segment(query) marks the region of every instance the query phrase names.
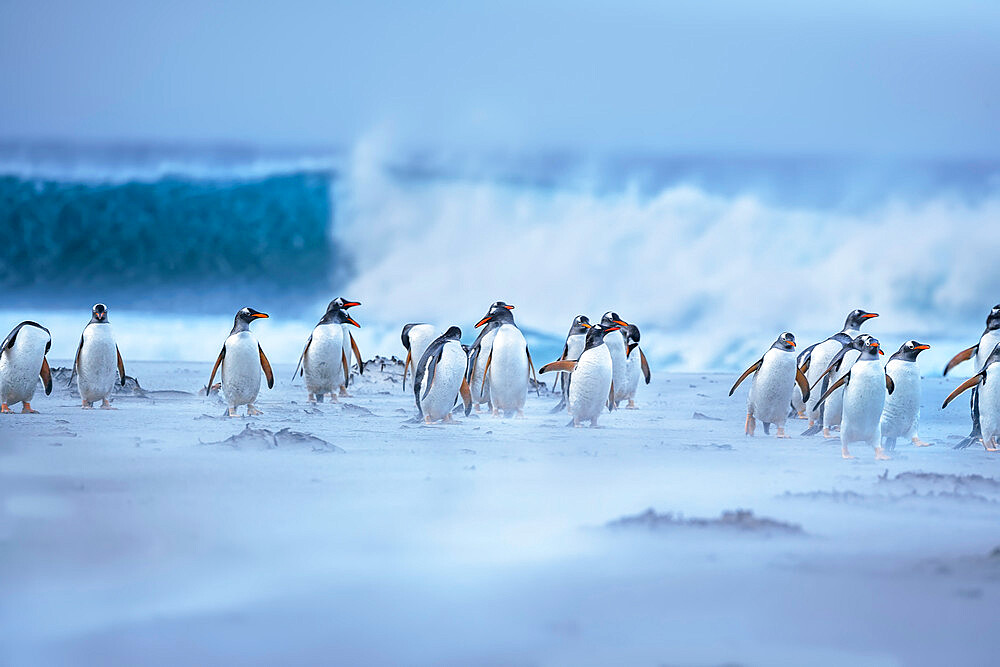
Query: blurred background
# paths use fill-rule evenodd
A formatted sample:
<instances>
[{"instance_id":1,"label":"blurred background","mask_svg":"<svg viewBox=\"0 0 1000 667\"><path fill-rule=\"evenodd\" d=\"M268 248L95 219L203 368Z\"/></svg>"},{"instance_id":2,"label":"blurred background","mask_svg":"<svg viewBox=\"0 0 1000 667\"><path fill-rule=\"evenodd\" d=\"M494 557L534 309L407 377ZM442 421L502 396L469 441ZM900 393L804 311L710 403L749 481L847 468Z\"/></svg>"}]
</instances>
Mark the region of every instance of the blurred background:
<instances>
[{"instance_id":1,"label":"blurred background","mask_svg":"<svg viewBox=\"0 0 1000 667\"><path fill-rule=\"evenodd\" d=\"M746 366L785 329L810 342L838 331L848 310L859 307L883 314L869 326L888 348L914 337L935 346L921 361L934 367L977 339L989 308L1000 300L1000 86L1000 4L988 2L558 2L461 3L457 2L5 2L0 8L0 328L33 318L53 329L53 357L71 358L93 302L106 302L127 360L214 360L237 309L248 304L273 316L255 326L272 361L294 363L312 326L335 295L357 300L363 353L400 354L399 327L412 320L462 326L471 341L473 324L498 298L512 303L538 360L556 355L573 316L614 310L640 326L651 363L670 370L734 370Z\"/></svg>"}]
</instances>

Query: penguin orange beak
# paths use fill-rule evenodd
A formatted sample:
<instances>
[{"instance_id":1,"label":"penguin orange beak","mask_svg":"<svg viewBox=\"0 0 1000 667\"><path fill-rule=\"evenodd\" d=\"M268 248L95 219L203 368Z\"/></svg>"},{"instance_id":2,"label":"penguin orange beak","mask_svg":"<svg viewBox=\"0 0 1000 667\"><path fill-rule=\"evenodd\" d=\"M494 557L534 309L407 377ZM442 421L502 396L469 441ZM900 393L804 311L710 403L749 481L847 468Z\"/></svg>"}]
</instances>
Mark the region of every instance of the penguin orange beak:
<instances>
[{"instance_id":1,"label":"penguin orange beak","mask_svg":"<svg viewBox=\"0 0 1000 667\"><path fill-rule=\"evenodd\" d=\"M921 344L914 347L915 350L925 350L930 349L930 346L925 344Z\"/></svg>"},{"instance_id":2,"label":"penguin orange beak","mask_svg":"<svg viewBox=\"0 0 1000 667\"><path fill-rule=\"evenodd\" d=\"M265 318L265 319L269 317L267 314L263 313L255 313L251 315L251 317L256 318Z\"/></svg>"},{"instance_id":3,"label":"penguin orange beak","mask_svg":"<svg viewBox=\"0 0 1000 667\"><path fill-rule=\"evenodd\" d=\"M876 317L880 316L876 313L867 313L862 316L862 319L867 319Z\"/></svg>"},{"instance_id":4,"label":"penguin orange beak","mask_svg":"<svg viewBox=\"0 0 1000 667\"><path fill-rule=\"evenodd\" d=\"M612 326L614 327L609 327L604 329L605 332L619 331L622 328L618 326Z\"/></svg>"},{"instance_id":5,"label":"penguin orange beak","mask_svg":"<svg viewBox=\"0 0 1000 667\"><path fill-rule=\"evenodd\" d=\"M475 326L475 328L481 327L482 326L493 319L492 316L488 315L478 322Z\"/></svg>"},{"instance_id":6,"label":"penguin orange beak","mask_svg":"<svg viewBox=\"0 0 1000 667\"><path fill-rule=\"evenodd\" d=\"M793 341L788 341L788 342L792 347L796 347L796 343Z\"/></svg>"},{"instance_id":7,"label":"penguin orange beak","mask_svg":"<svg viewBox=\"0 0 1000 667\"><path fill-rule=\"evenodd\" d=\"M348 316L345 323L350 324L359 328L361 328L359 324L349 316Z\"/></svg>"},{"instance_id":8,"label":"penguin orange beak","mask_svg":"<svg viewBox=\"0 0 1000 667\"><path fill-rule=\"evenodd\" d=\"M504 307L509 310L513 310L514 308L514 306L512 305L505 305Z\"/></svg>"},{"instance_id":9,"label":"penguin orange beak","mask_svg":"<svg viewBox=\"0 0 1000 667\"><path fill-rule=\"evenodd\" d=\"M585 328L588 328L586 329L592 328L593 325L586 323L582 322L578 323Z\"/></svg>"},{"instance_id":10,"label":"penguin orange beak","mask_svg":"<svg viewBox=\"0 0 1000 667\"><path fill-rule=\"evenodd\" d=\"M359 302L348 301L343 304L342 308L348 308L361 305L361 303Z\"/></svg>"},{"instance_id":11,"label":"penguin orange beak","mask_svg":"<svg viewBox=\"0 0 1000 667\"><path fill-rule=\"evenodd\" d=\"M621 327L627 327L628 325L627 323L621 320L613 320Z\"/></svg>"}]
</instances>

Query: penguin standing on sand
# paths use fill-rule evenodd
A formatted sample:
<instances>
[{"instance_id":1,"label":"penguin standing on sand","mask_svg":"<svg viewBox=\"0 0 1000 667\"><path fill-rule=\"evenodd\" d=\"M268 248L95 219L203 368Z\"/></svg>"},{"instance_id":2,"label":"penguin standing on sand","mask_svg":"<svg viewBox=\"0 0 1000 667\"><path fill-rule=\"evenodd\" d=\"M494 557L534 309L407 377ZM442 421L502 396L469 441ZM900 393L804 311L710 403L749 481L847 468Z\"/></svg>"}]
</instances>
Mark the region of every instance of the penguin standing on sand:
<instances>
[{"instance_id":1,"label":"penguin standing on sand","mask_svg":"<svg viewBox=\"0 0 1000 667\"><path fill-rule=\"evenodd\" d=\"M434 325L423 323L410 323L403 326L401 334L401 341L407 352L404 368L403 383L403 390L405 391L407 374L411 367L416 373L416 364L422 357L423 353L436 336Z\"/></svg>"},{"instance_id":2,"label":"penguin standing on sand","mask_svg":"<svg viewBox=\"0 0 1000 667\"><path fill-rule=\"evenodd\" d=\"M497 330L505 320L503 312L513 310L514 306L498 300L492 304L488 310L487 314L476 327L483 327L470 348L468 378L474 406L478 413L480 404L487 403L492 408L489 393L489 386L486 380L486 367ZM493 315L498 315L497 319L490 318ZM514 321L511 315L510 321Z\"/></svg>"},{"instance_id":3,"label":"penguin standing on sand","mask_svg":"<svg viewBox=\"0 0 1000 667\"><path fill-rule=\"evenodd\" d=\"M49 330L34 321L24 321L19 324L9 333L0 346L0 413L10 413L10 405L22 403L22 413L37 413L30 404L35 392L39 376L42 380L46 396L52 392L52 379L46 355L51 346L51 336Z\"/></svg>"},{"instance_id":4,"label":"penguin standing on sand","mask_svg":"<svg viewBox=\"0 0 1000 667\"><path fill-rule=\"evenodd\" d=\"M534 369L525 338L514 322L513 316L508 307L491 308L491 313L477 323L477 328L493 321L499 323L492 341L483 374L482 385L479 389L482 395L486 395L492 407L493 414L498 416L502 413L508 417L512 411L522 418L529 384L529 371L533 375Z\"/></svg>"},{"instance_id":5,"label":"penguin standing on sand","mask_svg":"<svg viewBox=\"0 0 1000 667\"><path fill-rule=\"evenodd\" d=\"M326 313L316 326L307 341L293 375L300 374L304 377L309 402L323 402L324 394L329 394L332 402L336 402L336 388L346 386L350 374L349 365L350 348L344 343L344 327L351 326L360 327L335 300L329 304Z\"/></svg>"},{"instance_id":6,"label":"penguin standing on sand","mask_svg":"<svg viewBox=\"0 0 1000 667\"><path fill-rule=\"evenodd\" d=\"M126 379L124 364L113 334L109 320L108 308L103 304L99 303L93 306L91 319L82 333L70 379L70 385L75 374L83 409L91 409L96 401L102 401L101 409L113 409L108 399L117 379L123 387Z\"/></svg>"},{"instance_id":7,"label":"penguin standing on sand","mask_svg":"<svg viewBox=\"0 0 1000 667\"><path fill-rule=\"evenodd\" d=\"M539 372L559 371L572 374L572 380L568 388L568 409L573 418L569 425L578 427L585 421L589 421L592 427L597 427L600 414L605 407L611 410L614 406L613 370L611 356L605 341L605 336L619 327L615 324L607 329L599 324L588 329L585 339L584 349L576 361L561 359L543 366Z\"/></svg>"},{"instance_id":8,"label":"penguin standing on sand","mask_svg":"<svg viewBox=\"0 0 1000 667\"><path fill-rule=\"evenodd\" d=\"M651 375L648 363L643 352L639 346L640 334L638 327L630 323L624 330L626 347L626 383L622 393L622 400L628 400L626 409L636 409L634 400L639 383L640 375L644 380L646 385L651 382Z\"/></svg>"},{"instance_id":9,"label":"penguin standing on sand","mask_svg":"<svg viewBox=\"0 0 1000 667\"><path fill-rule=\"evenodd\" d=\"M559 361L574 361L578 360L585 347L586 334L591 327L588 316L579 315L574 318L566 338L563 351ZM557 378L553 383L553 390L556 382L560 383L560 389L561 397L559 402L549 413L555 413L567 407L568 393L571 376L568 372L558 372Z\"/></svg>"},{"instance_id":10,"label":"penguin standing on sand","mask_svg":"<svg viewBox=\"0 0 1000 667\"><path fill-rule=\"evenodd\" d=\"M788 407L797 384L802 400L807 401L810 393L806 378L798 367L795 352L796 343L793 334L784 331L777 339L763 357L748 368L735 382L729 393L731 397L738 386L753 372L754 376L747 401L747 414L745 426L745 434L753 437L757 420L763 421L765 433L769 433L770 424L777 425L777 438L789 438L783 427L788 416Z\"/></svg>"},{"instance_id":11,"label":"penguin standing on sand","mask_svg":"<svg viewBox=\"0 0 1000 667\"><path fill-rule=\"evenodd\" d=\"M857 308L847 316L843 329L836 334L804 351L804 356L800 361L800 369L809 381L810 386L814 385L819 378L829 366L833 358L849 343L860 334L860 328L865 321L879 316ZM823 415L820 411L819 397L823 390L812 392L810 401L806 402L805 411L809 421L808 428L802 435L810 435L819 431L822 426Z\"/></svg>"},{"instance_id":12,"label":"penguin standing on sand","mask_svg":"<svg viewBox=\"0 0 1000 667\"><path fill-rule=\"evenodd\" d=\"M274 381L271 367L257 339L249 330L249 324L257 319L269 318L267 314L246 307L237 312L232 330L225 342L212 370L207 387L210 392L217 369L221 372L222 390L228 405L228 416L237 417L236 406L247 405L247 416L263 414L253 405L259 393L261 369L266 377L268 388L273 388Z\"/></svg>"},{"instance_id":13,"label":"penguin standing on sand","mask_svg":"<svg viewBox=\"0 0 1000 667\"><path fill-rule=\"evenodd\" d=\"M618 403L624 398L627 372L627 363L624 330L629 324L622 320L616 312L608 311L602 317L601 324L605 332L605 341L612 359L613 379L615 390L614 404L617 408Z\"/></svg>"},{"instance_id":14,"label":"penguin standing on sand","mask_svg":"<svg viewBox=\"0 0 1000 667\"><path fill-rule=\"evenodd\" d=\"M886 373L879 360L880 345L877 339L869 338L862 349L860 357L846 374L830 386L822 395L819 400L820 405L832 394L844 386L843 413L840 436L842 445L842 457L846 459L855 458L849 453L848 444L855 442L866 442L875 449L875 460L886 460L890 458L883 452L880 423L887 393L892 394L894 390L893 380Z\"/></svg>"},{"instance_id":15,"label":"penguin standing on sand","mask_svg":"<svg viewBox=\"0 0 1000 667\"><path fill-rule=\"evenodd\" d=\"M470 413L472 401L469 386L466 379L468 356L461 343L461 328L452 325L445 333L434 340L426 349L415 367L413 389L417 410L427 424L439 420L448 422L452 421L451 411L460 395L465 407L465 415Z\"/></svg>"},{"instance_id":16,"label":"penguin standing on sand","mask_svg":"<svg viewBox=\"0 0 1000 667\"><path fill-rule=\"evenodd\" d=\"M896 353L891 356L885 367L886 374L893 380L894 390L886 399L880 425L884 448L888 451L894 451L897 437L907 437L916 446L921 447L930 445L920 439L917 432L919 423L921 392L920 370L916 362L919 354L931 346L911 340L903 344Z\"/></svg>"},{"instance_id":17,"label":"penguin standing on sand","mask_svg":"<svg viewBox=\"0 0 1000 667\"><path fill-rule=\"evenodd\" d=\"M357 344L350 329L351 323L345 322L341 325L343 332L343 351L344 355L348 361L349 368L352 351L355 357L359 370L359 374L363 375L364 369L364 364ZM362 305L360 302L345 300L342 296L330 302L327 309L328 313L331 307L336 306L345 311L353 307ZM349 396L346 389L350 379L349 371L345 376L345 383L339 386L339 395L345 397Z\"/></svg>"},{"instance_id":18,"label":"penguin standing on sand","mask_svg":"<svg viewBox=\"0 0 1000 667\"><path fill-rule=\"evenodd\" d=\"M849 371L854 362L859 358L861 352L871 337L869 334L860 334L844 345L840 351L835 355L819 378L810 387L810 391L821 394ZM815 425L805 431L802 435L812 435L819 431L821 423L824 439L831 439L838 438L831 433L834 428L839 428L842 420L842 410L843 390L838 390L820 407L821 420ZM880 347L879 354L884 354Z\"/></svg>"},{"instance_id":19,"label":"penguin standing on sand","mask_svg":"<svg viewBox=\"0 0 1000 667\"><path fill-rule=\"evenodd\" d=\"M949 361L944 370L943 375L947 376L948 372L963 361L972 359L974 371L982 370L986 360L1000 340L1000 304L993 307L987 318L985 330L977 344L958 353ZM956 445L955 449L965 449L981 437L978 403L979 393L979 386L975 385L970 398L970 405L972 417L972 428L970 434Z\"/></svg>"},{"instance_id":20,"label":"penguin standing on sand","mask_svg":"<svg viewBox=\"0 0 1000 667\"><path fill-rule=\"evenodd\" d=\"M1000 380L1000 345L996 345L990 354L985 358L983 365L977 373L957 387L945 400L942 406L942 410L958 395L971 388L978 388L978 399L974 407L975 411L974 416L979 427L984 447L988 452L1000 452ZM964 449L977 440L971 436L959 444Z\"/></svg>"}]
</instances>

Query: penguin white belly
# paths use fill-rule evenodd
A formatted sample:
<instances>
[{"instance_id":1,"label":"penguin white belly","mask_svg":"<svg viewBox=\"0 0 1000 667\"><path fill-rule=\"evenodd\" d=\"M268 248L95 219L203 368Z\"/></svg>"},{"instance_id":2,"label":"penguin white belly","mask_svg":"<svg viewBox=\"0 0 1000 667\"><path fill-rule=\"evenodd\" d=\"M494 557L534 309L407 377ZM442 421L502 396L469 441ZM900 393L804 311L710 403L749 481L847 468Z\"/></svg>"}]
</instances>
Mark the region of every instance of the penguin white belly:
<instances>
[{"instance_id":1,"label":"penguin white belly","mask_svg":"<svg viewBox=\"0 0 1000 667\"><path fill-rule=\"evenodd\" d=\"M979 372L985 364L986 360L998 343L1000 343L1000 330L987 331L981 338L976 354L973 359L974 367L973 373Z\"/></svg>"},{"instance_id":2,"label":"penguin white belly","mask_svg":"<svg viewBox=\"0 0 1000 667\"><path fill-rule=\"evenodd\" d=\"M615 403L623 400L627 383L626 352L624 339L620 331L613 331L605 335L604 340L612 360L612 377L615 394Z\"/></svg>"},{"instance_id":3,"label":"penguin white belly","mask_svg":"<svg viewBox=\"0 0 1000 667\"><path fill-rule=\"evenodd\" d=\"M788 408L795 390L796 358L794 352L770 348L764 355L761 366L754 375L748 398L748 414L761 421L783 427L787 418Z\"/></svg>"},{"instance_id":4,"label":"penguin white belly","mask_svg":"<svg viewBox=\"0 0 1000 667\"><path fill-rule=\"evenodd\" d=\"M17 334L13 347L0 353L0 402L10 405L20 402L31 402L39 381L39 375L42 365L49 336L43 331L33 326L23 326Z\"/></svg>"},{"instance_id":5,"label":"penguin white belly","mask_svg":"<svg viewBox=\"0 0 1000 667\"><path fill-rule=\"evenodd\" d=\"M411 360L414 366L417 364L429 345L437 338L437 334L433 326L429 324L421 324L411 328L408 335L410 343L410 352Z\"/></svg>"},{"instance_id":6,"label":"penguin white belly","mask_svg":"<svg viewBox=\"0 0 1000 667\"><path fill-rule=\"evenodd\" d=\"M641 360L639 348L635 348L632 352L627 355L625 369L625 384L622 390L622 400L634 400L641 375Z\"/></svg>"},{"instance_id":7,"label":"penguin white belly","mask_svg":"<svg viewBox=\"0 0 1000 667\"><path fill-rule=\"evenodd\" d=\"M573 415L575 421L589 420L594 424L609 400L613 371L611 356L606 345L599 345L586 351L581 355L576 368L572 373L572 381L569 388L568 401L569 412Z\"/></svg>"},{"instance_id":8,"label":"penguin white belly","mask_svg":"<svg viewBox=\"0 0 1000 667\"><path fill-rule=\"evenodd\" d=\"M841 427L841 440L844 445L854 442L864 441L875 447L881 447L880 423L885 401L886 387L884 370L879 361L857 361L851 370L851 379L844 392L843 405L843 415Z\"/></svg>"},{"instance_id":9,"label":"penguin white belly","mask_svg":"<svg viewBox=\"0 0 1000 667\"><path fill-rule=\"evenodd\" d=\"M420 405L424 416L434 420L444 419L451 411L455 405L466 370L466 354L458 341L450 341L443 346L441 357L435 367L433 380L428 393L424 396L427 389L426 384L420 388ZM432 360L428 359L424 368L423 383L429 382L428 368Z\"/></svg>"},{"instance_id":10,"label":"penguin white belly","mask_svg":"<svg viewBox=\"0 0 1000 667\"><path fill-rule=\"evenodd\" d=\"M820 376L827 368L835 355L842 349L842 345L836 341L824 341L814 348L810 356L810 365L805 374L811 388ZM815 388L811 391L809 400L807 404L807 414L811 422L819 419L819 412L816 406L822 393L821 384L817 384Z\"/></svg>"},{"instance_id":11,"label":"penguin white belly","mask_svg":"<svg viewBox=\"0 0 1000 667\"><path fill-rule=\"evenodd\" d=\"M498 329L493 329L485 334L480 343L480 350L476 358L475 365L472 372L470 385L472 397L474 403L484 403L489 401L490 397L490 390L488 382L484 388L485 369L487 364Z\"/></svg>"},{"instance_id":12,"label":"penguin white belly","mask_svg":"<svg viewBox=\"0 0 1000 667\"><path fill-rule=\"evenodd\" d=\"M117 364L117 349L110 323L88 324L83 333L83 344L80 351L77 372L78 389L82 399L90 403L106 399L111 393L115 382L118 377Z\"/></svg>"},{"instance_id":13,"label":"penguin white belly","mask_svg":"<svg viewBox=\"0 0 1000 667\"><path fill-rule=\"evenodd\" d=\"M840 387L832 393L825 402L824 415L824 428L830 428L841 424L842 420L844 387ZM860 351L850 350L845 353L838 371L831 371L828 386L832 386L835 382L848 373L860 356Z\"/></svg>"},{"instance_id":14,"label":"penguin white belly","mask_svg":"<svg viewBox=\"0 0 1000 667\"><path fill-rule=\"evenodd\" d=\"M245 331L231 335L225 342L226 354L222 364L222 390L230 407L252 404L258 395L260 388L262 372L257 339L250 333Z\"/></svg>"},{"instance_id":15,"label":"penguin white belly","mask_svg":"<svg viewBox=\"0 0 1000 667\"><path fill-rule=\"evenodd\" d=\"M312 394L334 393L345 381L342 358L343 352L343 335L342 324L333 324L320 324L313 330L312 339L303 359L303 374L308 392ZM259 390L259 369L257 375Z\"/></svg>"},{"instance_id":16,"label":"penguin white belly","mask_svg":"<svg viewBox=\"0 0 1000 667\"><path fill-rule=\"evenodd\" d=\"M921 396L921 389L919 369L916 363L907 361L891 360L885 368L894 383L894 391L886 397L881 420L881 437L895 438L900 437L914 438L917 433Z\"/></svg>"},{"instance_id":17,"label":"penguin white belly","mask_svg":"<svg viewBox=\"0 0 1000 667\"><path fill-rule=\"evenodd\" d=\"M528 367L526 341L523 335L515 325L503 324L497 331L492 343L488 385L488 395L494 409L506 411L522 410L526 400L528 385Z\"/></svg>"},{"instance_id":18,"label":"penguin white belly","mask_svg":"<svg viewBox=\"0 0 1000 667\"><path fill-rule=\"evenodd\" d=\"M1000 367L996 364L992 364L988 370L982 383L979 388L979 400L980 420L983 440L989 443L990 439L995 438L1000 442Z\"/></svg>"}]
</instances>

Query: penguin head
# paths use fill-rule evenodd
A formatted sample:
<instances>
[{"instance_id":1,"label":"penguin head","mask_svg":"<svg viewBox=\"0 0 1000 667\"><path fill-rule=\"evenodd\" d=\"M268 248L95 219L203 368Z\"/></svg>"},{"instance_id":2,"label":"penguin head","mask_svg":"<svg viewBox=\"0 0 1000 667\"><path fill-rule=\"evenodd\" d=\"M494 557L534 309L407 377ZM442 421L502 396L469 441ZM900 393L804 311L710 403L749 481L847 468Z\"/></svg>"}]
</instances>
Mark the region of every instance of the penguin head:
<instances>
[{"instance_id":1,"label":"penguin head","mask_svg":"<svg viewBox=\"0 0 1000 667\"><path fill-rule=\"evenodd\" d=\"M992 308L992 309L986 320L986 328L988 331L993 330L1000 329L1000 304L998 304Z\"/></svg>"},{"instance_id":2,"label":"penguin head","mask_svg":"<svg viewBox=\"0 0 1000 667\"><path fill-rule=\"evenodd\" d=\"M609 327L616 326L623 329L628 326L628 323L621 319L617 312L609 311L602 316L601 325L606 328Z\"/></svg>"},{"instance_id":3,"label":"penguin head","mask_svg":"<svg viewBox=\"0 0 1000 667\"><path fill-rule=\"evenodd\" d=\"M265 319L269 317L268 315L249 307L243 307L236 315L236 320L239 322L243 322L247 324L257 319Z\"/></svg>"},{"instance_id":4,"label":"penguin head","mask_svg":"<svg viewBox=\"0 0 1000 667\"><path fill-rule=\"evenodd\" d=\"M444 333L443 337L447 339L454 340L460 340L462 333L461 329L456 326L452 326Z\"/></svg>"},{"instance_id":5,"label":"penguin head","mask_svg":"<svg viewBox=\"0 0 1000 667\"><path fill-rule=\"evenodd\" d=\"M861 351L860 360L877 360L879 355L885 353L881 350L879 341L873 337L869 336L863 340Z\"/></svg>"},{"instance_id":6,"label":"penguin head","mask_svg":"<svg viewBox=\"0 0 1000 667\"><path fill-rule=\"evenodd\" d=\"M346 300L342 297L338 297L329 303L327 310L328 312L335 307L340 308L345 310L355 306L361 305L360 302Z\"/></svg>"},{"instance_id":7,"label":"penguin head","mask_svg":"<svg viewBox=\"0 0 1000 667\"><path fill-rule=\"evenodd\" d=\"M789 332L783 332L776 340L771 347L773 348L786 351L793 351L796 346L795 338L793 334Z\"/></svg>"},{"instance_id":8,"label":"penguin head","mask_svg":"<svg viewBox=\"0 0 1000 667\"><path fill-rule=\"evenodd\" d=\"M93 306L91 323L108 323L108 310L105 304L101 303L98 303Z\"/></svg>"},{"instance_id":9,"label":"penguin head","mask_svg":"<svg viewBox=\"0 0 1000 667\"><path fill-rule=\"evenodd\" d=\"M916 361L917 357L921 352L930 348L930 346L919 342L915 340L909 340L901 345L899 349L889 360L896 359L906 361Z\"/></svg>"},{"instance_id":10,"label":"penguin head","mask_svg":"<svg viewBox=\"0 0 1000 667\"><path fill-rule=\"evenodd\" d=\"M511 310L515 307L499 301L490 306L488 313L474 326L478 328L488 323L493 322L498 324L509 323L514 324L514 319Z\"/></svg>"},{"instance_id":11,"label":"penguin head","mask_svg":"<svg viewBox=\"0 0 1000 667\"><path fill-rule=\"evenodd\" d=\"M844 329L859 329L864 322L872 318L878 317L878 313L871 313L857 308L848 315L845 322Z\"/></svg>"},{"instance_id":12,"label":"penguin head","mask_svg":"<svg viewBox=\"0 0 1000 667\"><path fill-rule=\"evenodd\" d=\"M859 334L859 335L846 344L845 348L857 350L864 350L869 341L874 339L870 334ZM879 349L879 353L884 354L880 348Z\"/></svg>"},{"instance_id":13,"label":"penguin head","mask_svg":"<svg viewBox=\"0 0 1000 667\"><path fill-rule=\"evenodd\" d=\"M489 312L494 310L499 309L514 310L514 306L506 303L502 301L498 301L493 303L490 307Z\"/></svg>"},{"instance_id":14,"label":"penguin head","mask_svg":"<svg viewBox=\"0 0 1000 667\"><path fill-rule=\"evenodd\" d=\"M640 333L639 328L633 324L629 324L622 329L626 337L627 343L637 344L640 340Z\"/></svg>"},{"instance_id":15,"label":"penguin head","mask_svg":"<svg viewBox=\"0 0 1000 667\"><path fill-rule=\"evenodd\" d=\"M620 330L620 326L616 324L609 327L598 324L588 329L585 340L585 350L604 344L604 336L610 332Z\"/></svg>"},{"instance_id":16,"label":"penguin head","mask_svg":"<svg viewBox=\"0 0 1000 667\"><path fill-rule=\"evenodd\" d=\"M588 316L583 315L579 315L574 318L568 335L581 335L586 333L591 327Z\"/></svg>"}]
</instances>

